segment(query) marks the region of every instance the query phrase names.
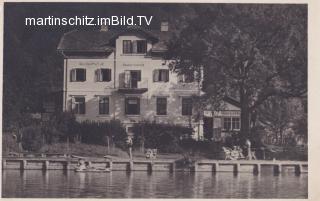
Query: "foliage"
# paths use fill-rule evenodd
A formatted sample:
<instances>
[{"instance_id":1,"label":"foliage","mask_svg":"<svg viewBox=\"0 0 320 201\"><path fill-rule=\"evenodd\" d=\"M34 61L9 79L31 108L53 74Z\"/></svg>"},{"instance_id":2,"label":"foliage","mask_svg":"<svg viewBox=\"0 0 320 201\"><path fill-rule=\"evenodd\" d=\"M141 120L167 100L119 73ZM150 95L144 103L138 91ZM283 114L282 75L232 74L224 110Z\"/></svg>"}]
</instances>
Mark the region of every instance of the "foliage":
<instances>
[{"instance_id":1,"label":"foliage","mask_svg":"<svg viewBox=\"0 0 320 201\"><path fill-rule=\"evenodd\" d=\"M172 39L169 45L169 50L166 58L172 60L171 65L172 70L183 74L204 71L203 91L217 101L226 95L239 97L241 106L241 136L245 138L250 136L250 116L262 103L272 96L288 97L301 95L306 92L307 86L307 9L305 5L217 5L219 6L196 7L196 15L181 32Z\"/></svg>"},{"instance_id":2,"label":"foliage","mask_svg":"<svg viewBox=\"0 0 320 201\"><path fill-rule=\"evenodd\" d=\"M28 151L37 151L41 148L43 144L43 140L41 132L41 127L37 126L31 126L24 128L22 131L22 148Z\"/></svg>"},{"instance_id":3,"label":"foliage","mask_svg":"<svg viewBox=\"0 0 320 201\"><path fill-rule=\"evenodd\" d=\"M104 145L108 145L108 141L109 139L109 143L113 143L120 148L124 149L126 144L125 144L127 136L125 129L122 125L119 120L112 120L109 122L102 122L86 121L78 123L77 128L78 126L78 135L80 136L81 142L91 144Z\"/></svg>"},{"instance_id":4,"label":"foliage","mask_svg":"<svg viewBox=\"0 0 320 201\"><path fill-rule=\"evenodd\" d=\"M179 144L180 139L184 136L190 137L192 133L192 128L185 127L177 125L167 124L160 124L153 122L143 122L139 124L135 124L133 128L134 136L134 146L143 146L146 148L158 149L160 152L169 153L176 153L181 151Z\"/></svg>"}]
</instances>

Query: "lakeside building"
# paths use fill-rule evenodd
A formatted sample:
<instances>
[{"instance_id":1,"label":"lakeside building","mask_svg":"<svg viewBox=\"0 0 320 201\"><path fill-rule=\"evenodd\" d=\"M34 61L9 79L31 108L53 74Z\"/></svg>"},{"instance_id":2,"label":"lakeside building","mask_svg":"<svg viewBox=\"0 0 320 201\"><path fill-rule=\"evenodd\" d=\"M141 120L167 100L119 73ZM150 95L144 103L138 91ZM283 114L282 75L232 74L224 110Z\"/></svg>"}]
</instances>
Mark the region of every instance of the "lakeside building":
<instances>
[{"instance_id":1,"label":"lakeside building","mask_svg":"<svg viewBox=\"0 0 320 201\"><path fill-rule=\"evenodd\" d=\"M206 111L196 119L193 114L197 112L192 102L192 97L201 95L201 79L195 79L195 75L180 75L169 70L169 62L162 58L167 49L166 43L172 35L170 31L168 22L162 22L159 30L148 30L134 26L121 30L110 30L106 27L102 27L101 30L91 31L72 31L63 35L57 49L64 57L63 111L71 111L75 114L78 121L107 121L113 119L119 119L125 126L128 134L132 133L132 126L142 121L154 121L158 123L169 123L192 127L194 131L193 138L202 140L205 132L214 133L213 138L218 141L233 131L240 131L240 111L237 101L226 97L225 110L216 112Z\"/></svg>"}]
</instances>

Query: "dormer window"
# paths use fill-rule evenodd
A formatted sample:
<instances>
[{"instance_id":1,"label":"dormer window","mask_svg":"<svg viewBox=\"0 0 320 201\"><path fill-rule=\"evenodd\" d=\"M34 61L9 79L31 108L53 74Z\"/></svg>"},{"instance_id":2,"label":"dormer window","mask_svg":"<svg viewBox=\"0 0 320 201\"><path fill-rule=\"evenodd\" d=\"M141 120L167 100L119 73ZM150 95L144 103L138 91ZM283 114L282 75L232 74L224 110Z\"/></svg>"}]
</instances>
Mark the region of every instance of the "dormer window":
<instances>
[{"instance_id":1,"label":"dormer window","mask_svg":"<svg viewBox=\"0 0 320 201\"><path fill-rule=\"evenodd\" d=\"M147 49L147 44L146 40L132 40L134 41L128 40L124 40L123 43L123 54L142 54L146 53Z\"/></svg>"}]
</instances>

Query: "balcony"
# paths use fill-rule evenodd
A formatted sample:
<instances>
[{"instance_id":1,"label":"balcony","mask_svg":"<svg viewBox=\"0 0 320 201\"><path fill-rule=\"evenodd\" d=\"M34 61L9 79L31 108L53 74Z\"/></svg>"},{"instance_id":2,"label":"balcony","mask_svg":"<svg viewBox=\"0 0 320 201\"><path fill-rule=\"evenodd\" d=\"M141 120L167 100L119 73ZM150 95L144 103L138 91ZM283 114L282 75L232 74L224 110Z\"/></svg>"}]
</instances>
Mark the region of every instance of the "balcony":
<instances>
[{"instance_id":1,"label":"balcony","mask_svg":"<svg viewBox=\"0 0 320 201\"><path fill-rule=\"evenodd\" d=\"M133 77L127 77L127 78L119 80L119 87L118 91L121 93L128 94L141 94L146 92L147 90L148 92L148 79L146 78L141 78L140 80Z\"/></svg>"}]
</instances>

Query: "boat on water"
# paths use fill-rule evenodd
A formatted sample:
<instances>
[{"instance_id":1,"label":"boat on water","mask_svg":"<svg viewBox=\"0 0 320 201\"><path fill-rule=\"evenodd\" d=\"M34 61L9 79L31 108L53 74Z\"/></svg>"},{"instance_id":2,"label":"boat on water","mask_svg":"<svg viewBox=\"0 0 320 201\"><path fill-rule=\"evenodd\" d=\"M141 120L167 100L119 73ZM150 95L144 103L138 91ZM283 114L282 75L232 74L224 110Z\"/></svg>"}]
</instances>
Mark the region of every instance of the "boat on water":
<instances>
[{"instance_id":1,"label":"boat on water","mask_svg":"<svg viewBox=\"0 0 320 201\"><path fill-rule=\"evenodd\" d=\"M75 172L108 172L112 171L108 168L99 168L91 167L89 168L84 168L86 169L81 168L77 168L76 167Z\"/></svg>"}]
</instances>

